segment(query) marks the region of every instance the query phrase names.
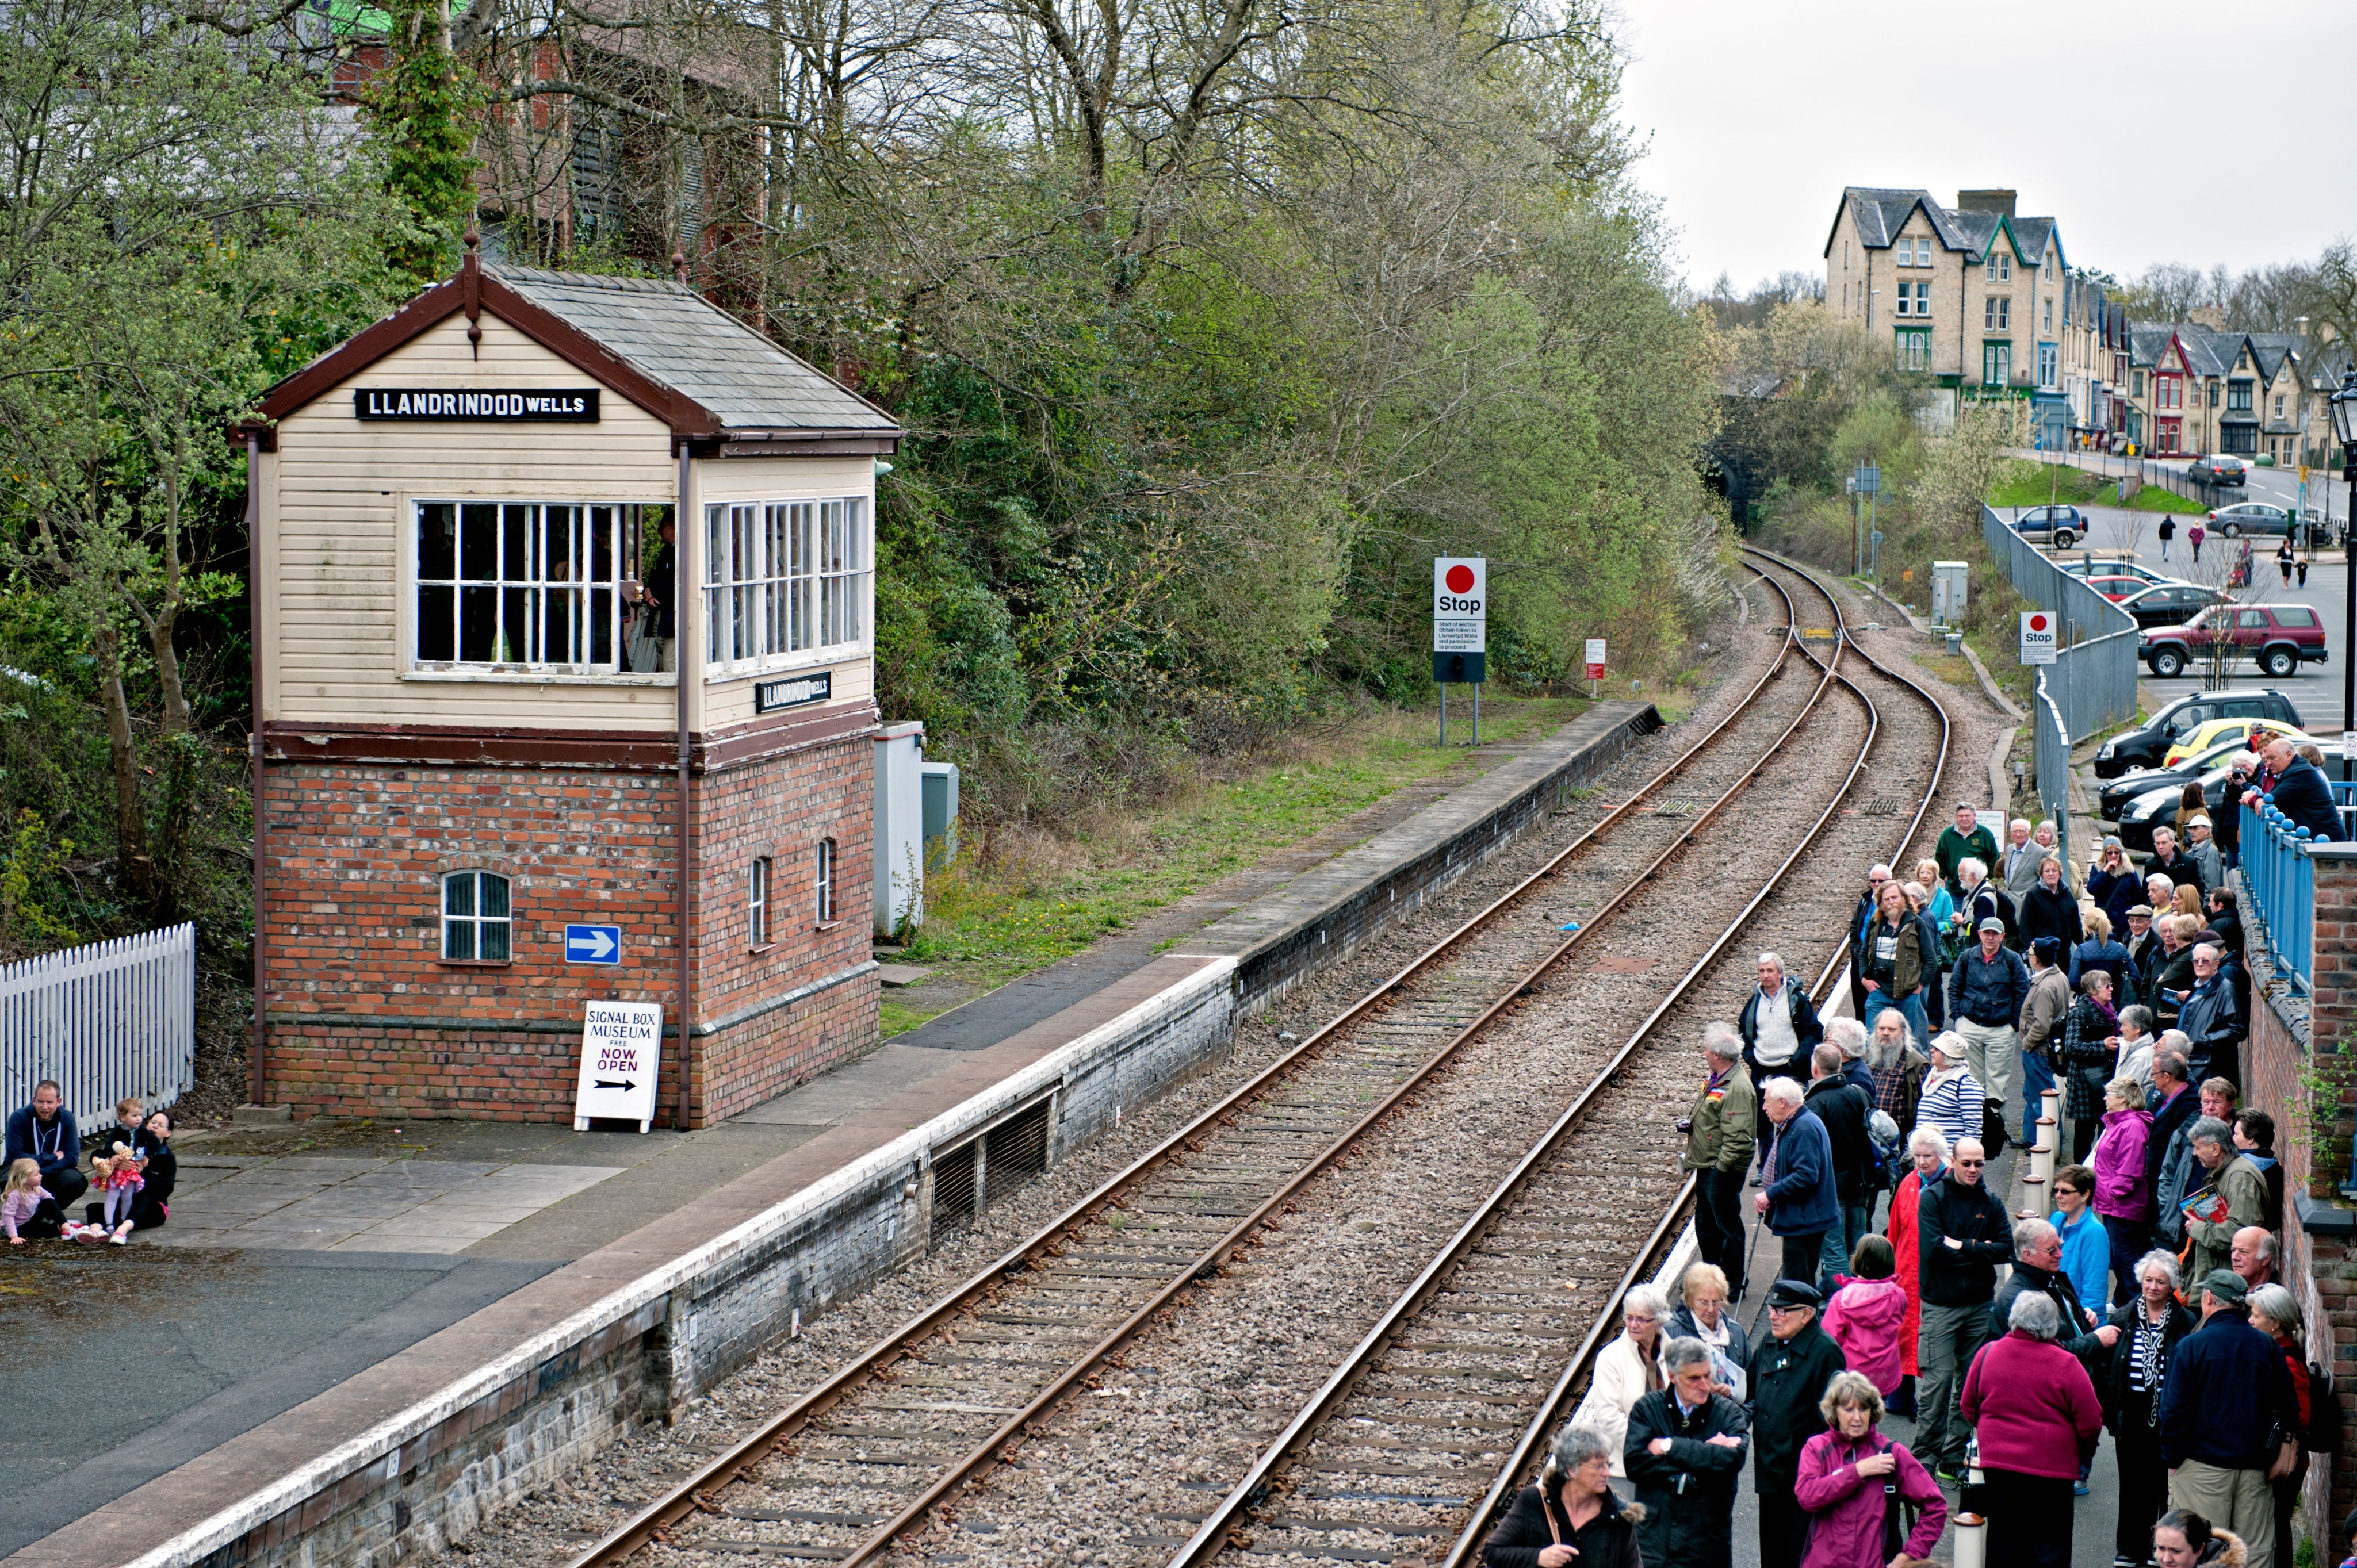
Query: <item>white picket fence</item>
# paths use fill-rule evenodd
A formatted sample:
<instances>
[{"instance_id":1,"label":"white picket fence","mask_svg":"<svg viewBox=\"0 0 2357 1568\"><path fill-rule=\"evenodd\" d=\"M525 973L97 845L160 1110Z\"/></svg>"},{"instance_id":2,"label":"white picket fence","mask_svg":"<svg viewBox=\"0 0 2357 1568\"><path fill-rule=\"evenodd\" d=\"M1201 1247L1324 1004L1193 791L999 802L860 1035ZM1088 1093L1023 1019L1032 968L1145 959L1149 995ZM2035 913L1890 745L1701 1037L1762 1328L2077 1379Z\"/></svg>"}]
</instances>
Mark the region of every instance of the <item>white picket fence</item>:
<instances>
[{"instance_id":1,"label":"white picket fence","mask_svg":"<svg viewBox=\"0 0 2357 1568\"><path fill-rule=\"evenodd\" d=\"M193 923L70 949L0 967L0 1111L27 1104L36 1083L46 1078L60 1082L67 1105L86 1123L126 1096L139 1096L151 1107L172 1104L193 1083L195 941Z\"/></svg>"}]
</instances>

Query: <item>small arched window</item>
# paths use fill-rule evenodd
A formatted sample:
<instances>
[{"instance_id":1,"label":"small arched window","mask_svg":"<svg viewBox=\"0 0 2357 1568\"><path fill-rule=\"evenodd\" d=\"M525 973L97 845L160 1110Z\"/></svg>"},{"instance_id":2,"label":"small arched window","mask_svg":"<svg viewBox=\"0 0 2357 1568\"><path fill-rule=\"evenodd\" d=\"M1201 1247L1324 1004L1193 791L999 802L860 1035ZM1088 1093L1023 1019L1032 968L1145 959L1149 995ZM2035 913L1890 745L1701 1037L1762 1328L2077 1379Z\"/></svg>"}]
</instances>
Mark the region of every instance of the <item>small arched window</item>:
<instances>
[{"instance_id":1,"label":"small arched window","mask_svg":"<svg viewBox=\"0 0 2357 1568\"><path fill-rule=\"evenodd\" d=\"M451 961L509 962L511 959L511 907L509 877L489 871L464 871L447 875L442 885L442 958Z\"/></svg>"},{"instance_id":2,"label":"small arched window","mask_svg":"<svg viewBox=\"0 0 2357 1568\"><path fill-rule=\"evenodd\" d=\"M759 949L770 944L770 875L772 862L767 855L752 860L748 882L748 921L750 946Z\"/></svg>"},{"instance_id":3,"label":"small arched window","mask_svg":"<svg viewBox=\"0 0 2357 1568\"><path fill-rule=\"evenodd\" d=\"M817 923L824 926L837 919L836 909L837 846L834 839L822 839L817 847L815 865L815 916Z\"/></svg>"}]
</instances>

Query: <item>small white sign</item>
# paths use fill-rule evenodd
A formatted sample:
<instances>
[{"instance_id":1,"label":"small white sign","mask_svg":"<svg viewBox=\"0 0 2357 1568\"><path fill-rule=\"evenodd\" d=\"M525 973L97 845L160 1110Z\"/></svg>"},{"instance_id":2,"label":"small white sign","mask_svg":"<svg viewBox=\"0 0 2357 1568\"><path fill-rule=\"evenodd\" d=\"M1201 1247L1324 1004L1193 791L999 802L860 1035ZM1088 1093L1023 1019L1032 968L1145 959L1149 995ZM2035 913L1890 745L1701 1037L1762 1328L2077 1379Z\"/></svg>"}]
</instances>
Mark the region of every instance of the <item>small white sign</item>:
<instances>
[{"instance_id":1,"label":"small white sign","mask_svg":"<svg viewBox=\"0 0 2357 1568\"><path fill-rule=\"evenodd\" d=\"M597 1001L587 1004L575 1118L576 1130L587 1131L591 1117L639 1122L642 1134L650 1130L655 1107L661 1058L663 1009L661 1004Z\"/></svg>"},{"instance_id":2,"label":"small white sign","mask_svg":"<svg viewBox=\"0 0 2357 1568\"><path fill-rule=\"evenodd\" d=\"M1434 564L1433 650L1437 652L1486 652L1486 561L1481 558L1436 558Z\"/></svg>"},{"instance_id":3,"label":"small white sign","mask_svg":"<svg viewBox=\"0 0 2357 1568\"><path fill-rule=\"evenodd\" d=\"M2040 610L2023 611L2020 616L2019 660L2023 665L2050 665L2056 661L2058 618L2050 612Z\"/></svg>"}]
</instances>

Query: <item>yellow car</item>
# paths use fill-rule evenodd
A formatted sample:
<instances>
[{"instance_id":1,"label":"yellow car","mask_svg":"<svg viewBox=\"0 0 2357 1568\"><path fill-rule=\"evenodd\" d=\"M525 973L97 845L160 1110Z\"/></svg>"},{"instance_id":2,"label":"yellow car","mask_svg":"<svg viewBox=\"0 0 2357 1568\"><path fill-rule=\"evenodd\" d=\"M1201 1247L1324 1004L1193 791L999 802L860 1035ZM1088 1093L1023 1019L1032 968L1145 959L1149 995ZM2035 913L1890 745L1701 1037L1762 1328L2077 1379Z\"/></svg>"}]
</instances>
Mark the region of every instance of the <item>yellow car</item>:
<instances>
[{"instance_id":1,"label":"yellow car","mask_svg":"<svg viewBox=\"0 0 2357 1568\"><path fill-rule=\"evenodd\" d=\"M2244 717L2212 719L2190 731L2170 746L2160 766L2172 768L2187 757L2200 754L2229 740L2245 740L2255 730L2265 735L2284 735L2298 743L2310 739L2303 732L2276 721Z\"/></svg>"}]
</instances>

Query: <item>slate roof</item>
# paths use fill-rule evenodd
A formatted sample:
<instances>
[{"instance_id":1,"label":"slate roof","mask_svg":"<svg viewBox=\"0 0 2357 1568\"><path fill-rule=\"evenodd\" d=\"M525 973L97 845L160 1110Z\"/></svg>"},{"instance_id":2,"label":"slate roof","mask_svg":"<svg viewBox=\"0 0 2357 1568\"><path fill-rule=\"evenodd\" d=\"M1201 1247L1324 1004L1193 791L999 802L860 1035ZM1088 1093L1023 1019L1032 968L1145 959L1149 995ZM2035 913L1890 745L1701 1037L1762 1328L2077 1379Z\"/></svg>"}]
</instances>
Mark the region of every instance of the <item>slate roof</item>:
<instances>
[{"instance_id":1,"label":"slate roof","mask_svg":"<svg viewBox=\"0 0 2357 1568\"><path fill-rule=\"evenodd\" d=\"M2150 367L2156 365L2164 352L2175 329L2170 324L2131 323L2129 328L2131 364L2140 367Z\"/></svg>"},{"instance_id":2,"label":"slate roof","mask_svg":"<svg viewBox=\"0 0 2357 1568\"><path fill-rule=\"evenodd\" d=\"M890 415L681 285L664 280L615 277L547 271L486 260L481 272L583 331L650 379L711 411L729 431L818 429L888 433L899 428Z\"/></svg>"},{"instance_id":3,"label":"slate roof","mask_svg":"<svg viewBox=\"0 0 2357 1568\"><path fill-rule=\"evenodd\" d=\"M1846 187L1842 197L1862 244L1870 249L1887 249L1917 207L1921 206L1945 247L1953 250L1970 249L1967 238L1954 226L1953 216L1937 203L1927 190ZM1830 232L1825 249L1829 253L1832 242Z\"/></svg>"}]
</instances>

